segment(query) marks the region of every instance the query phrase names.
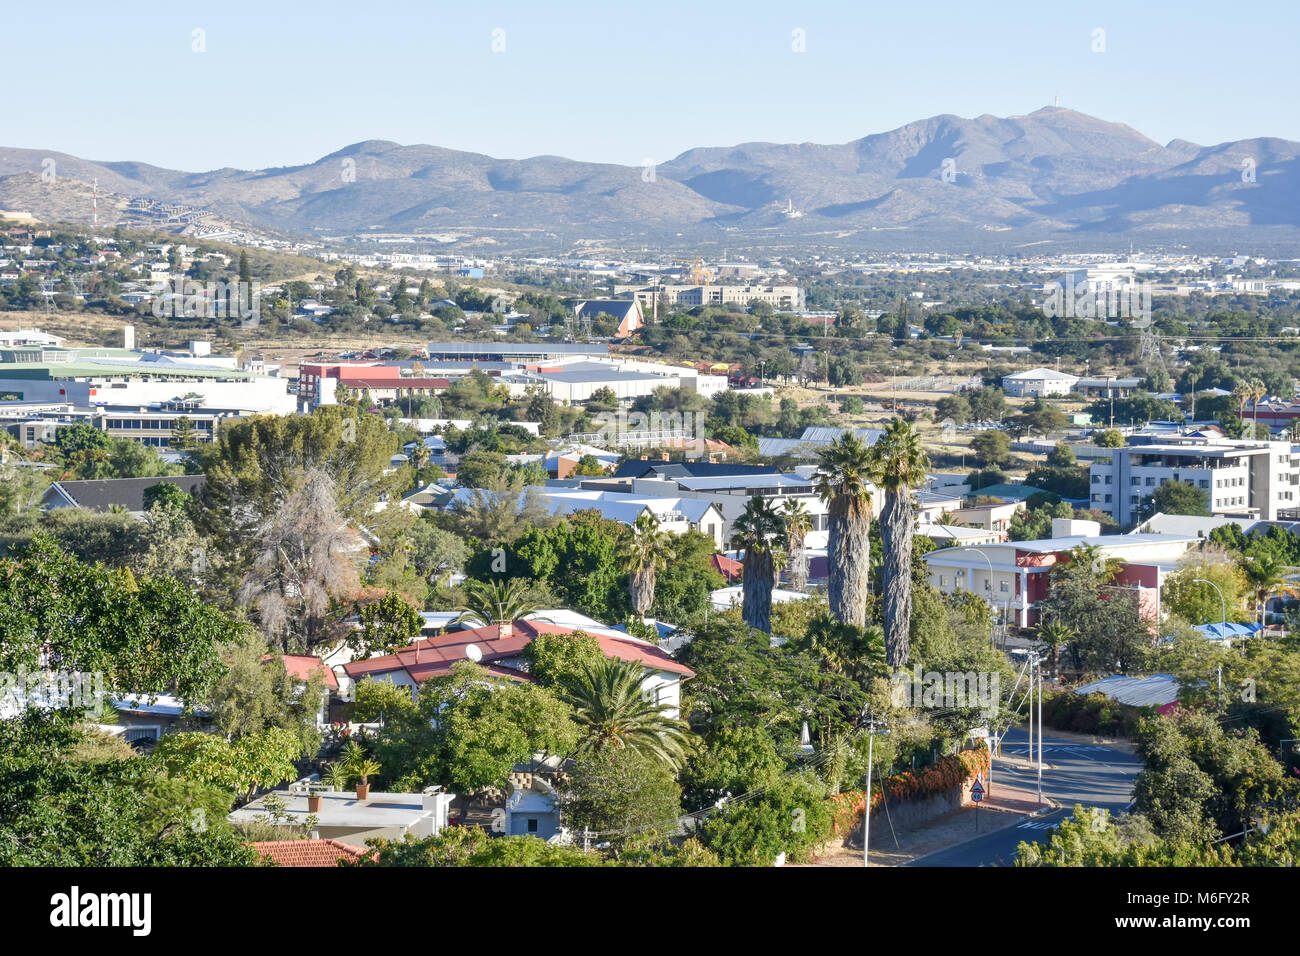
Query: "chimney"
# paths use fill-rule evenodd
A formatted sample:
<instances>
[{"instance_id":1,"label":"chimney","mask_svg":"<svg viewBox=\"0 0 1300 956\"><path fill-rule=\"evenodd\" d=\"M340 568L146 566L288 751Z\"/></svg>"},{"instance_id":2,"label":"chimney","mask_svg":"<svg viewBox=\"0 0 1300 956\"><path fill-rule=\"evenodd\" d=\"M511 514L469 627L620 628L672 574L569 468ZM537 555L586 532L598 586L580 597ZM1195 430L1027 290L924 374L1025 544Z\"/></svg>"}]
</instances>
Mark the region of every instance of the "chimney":
<instances>
[{"instance_id":1,"label":"chimney","mask_svg":"<svg viewBox=\"0 0 1300 956\"><path fill-rule=\"evenodd\" d=\"M499 621L497 624L497 639L507 639L513 636L513 621Z\"/></svg>"},{"instance_id":2,"label":"chimney","mask_svg":"<svg viewBox=\"0 0 1300 956\"><path fill-rule=\"evenodd\" d=\"M661 460L666 461L670 461L670 453L666 452L661 453Z\"/></svg>"}]
</instances>

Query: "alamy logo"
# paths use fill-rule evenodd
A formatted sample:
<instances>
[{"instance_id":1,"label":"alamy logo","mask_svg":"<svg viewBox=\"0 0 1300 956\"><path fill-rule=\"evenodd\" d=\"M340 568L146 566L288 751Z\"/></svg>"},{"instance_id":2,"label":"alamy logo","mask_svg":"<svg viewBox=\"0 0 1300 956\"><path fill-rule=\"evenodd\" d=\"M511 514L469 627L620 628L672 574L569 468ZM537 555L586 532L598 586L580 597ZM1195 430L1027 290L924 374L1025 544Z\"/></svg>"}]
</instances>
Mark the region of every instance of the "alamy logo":
<instances>
[{"instance_id":1,"label":"alamy logo","mask_svg":"<svg viewBox=\"0 0 1300 956\"><path fill-rule=\"evenodd\" d=\"M31 707L47 707L53 709L72 707L84 708L91 714L102 714L105 695L103 672L62 671L44 670L29 671L21 664L15 672L0 671L0 714L9 709L5 702L12 701L20 709Z\"/></svg>"},{"instance_id":2,"label":"alamy logo","mask_svg":"<svg viewBox=\"0 0 1300 956\"><path fill-rule=\"evenodd\" d=\"M1087 280L1077 283L1072 275L1067 275L1062 280L1045 283L1044 290L1046 297L1042 311L1050 318L1076 318L1093 319L1124 318L1140 320L1144 326L1150 323L1152 308L1150 283L1129 282L1104 288Z\"/></svg>"},{"instance_id":3,"label":"alamy logo","mask_svg":"<svg viewBox=\"0 0 1300 956\"><path fill-rule=\"evenodd\" d=\"M73 885L69 893L56 893L51 898L50 925L56 927L130 927L136 937L147 936L151 933L151 893L82 893L77 885Z\"/></svg>"},{"instance_id":4,"label":"alamy logo","mask_svg":"<svg viewBox=\"0 0 1300 956\"><path fill-rule=\"evenodd\" d=\"M210 281L205 283L177 277L170 286L164 284L154 290L152 313L157 318L237 318L254 325L260 315L260 283Z\"/></svg>"},{"instance_id":5,"label":"alamy logo","mask_svg":"<svg viewBox=\"0 0 1300 956\"><path fill-rule=\"evenodd\" d=\"M894 706L921 709L942 709L979 708L984 716L991 718L997 714L1000 697L1000 675L996 672L922 672L920 665L916 665L913 675L901 674L893 680L891 691L891 701Z\"/></svg>"}]
</instances>

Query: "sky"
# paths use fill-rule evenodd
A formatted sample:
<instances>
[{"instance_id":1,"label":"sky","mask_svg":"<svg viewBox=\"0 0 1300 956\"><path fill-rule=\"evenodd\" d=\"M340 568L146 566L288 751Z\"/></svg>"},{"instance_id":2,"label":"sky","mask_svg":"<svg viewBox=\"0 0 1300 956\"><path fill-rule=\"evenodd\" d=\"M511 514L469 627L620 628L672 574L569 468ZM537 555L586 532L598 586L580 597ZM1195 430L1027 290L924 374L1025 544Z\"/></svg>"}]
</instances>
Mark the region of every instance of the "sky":
<instances>
[{"instance_id":1,"label":"sky","mask_svg":"<svg viewBox=\"0 0 1300 956\"><path fill-rule=\"evenodd\" d=\"M101 161L131 160L192 171L301 165L365 139L431 144L509 159L543 154L632 165L666 161L689 148L756 141L842 143L938 114L1013 116L1054 103L1130 126L1163 144L1176 137L1205 145L1262 135L1300 140L1295 94L1300 7L1294 0L1251 2L979 2L724 2L431 2L324 0L294 7L271 0L175 3L3 0L0 22L6 90L0 145L55 151Z\"/></svg>"}]
</instances>

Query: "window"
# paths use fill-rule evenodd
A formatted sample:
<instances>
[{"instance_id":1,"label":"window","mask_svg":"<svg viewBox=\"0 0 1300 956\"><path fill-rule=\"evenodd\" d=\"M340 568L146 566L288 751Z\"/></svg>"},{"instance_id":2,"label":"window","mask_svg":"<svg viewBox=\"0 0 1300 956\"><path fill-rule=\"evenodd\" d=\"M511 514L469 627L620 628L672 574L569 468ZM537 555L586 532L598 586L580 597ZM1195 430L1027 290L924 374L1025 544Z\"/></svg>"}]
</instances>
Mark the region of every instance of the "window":
<instances>
[{"instance_id":1,"label":"window","mask_svg":"<svg viewBox=\"0 0 1300 956\"><path fill-rule=\"evenodd\" d=\"M1155 481L1154 477L1147 477L1145 480L1145 485L1148 487L1152 487L1155 485Z\"/></svg>"},{"instance_id":2,"label":"window","mask_svg":"<svg viewBox=\"0 0 1300 956\"><path fill-rule=\"evenodd\" d=\"M530 834L534 834L538 833L538 820L535 818L527 818L527 832Z\"/></svg>"},{"instance_id":3,"label":"window","mask_svg":"<svg viewBox=\"0 0 1300 956\"><path fill-rule=\"evenodd\" d=\"M1008 584L1005 580L1000 583L1000 593L1006 593L1010 590Z\"/></svg>"},{"instance_id":4,"label":"window","mask_svg":"<svg viewBox=\"0 0 1300 956\"><path fill-rule=\"evenodd\" d=\"M948 586L948 579L946 575L940 575L939 581L941 589Z\"/></svg>"}]
</instances>

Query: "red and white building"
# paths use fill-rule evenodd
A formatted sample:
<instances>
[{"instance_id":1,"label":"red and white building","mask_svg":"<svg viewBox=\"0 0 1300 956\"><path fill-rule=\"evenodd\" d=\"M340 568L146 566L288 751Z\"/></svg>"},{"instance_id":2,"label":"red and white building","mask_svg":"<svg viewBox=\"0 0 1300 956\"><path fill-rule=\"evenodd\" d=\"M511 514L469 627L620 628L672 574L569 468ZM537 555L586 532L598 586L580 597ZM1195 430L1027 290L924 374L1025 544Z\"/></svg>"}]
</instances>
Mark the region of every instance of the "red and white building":
<instances>
[{"instance_id":1,"label":"red and white building","mask_svg":"<svg viewBox=\"0 0 1300 956\"><path fill-rule=\"evenodd\" d=\"M1198 541L1196 537L1158 534L1100 535L1097 523L1055 518L1053 538L945 548L925 554L931 584L943 593L974 592L988 600L998 619L1015 628L1032 628L1039 620L1039 603L1048 597L1052 568L1071 560L1074 549L1084 545L1096 547L1100 558L1120 561L1121 569L1109 586L1135 591L1142 619L1157 623L1161 613L1161 591L1167 576L1178 569L1178 562Z\"/></svg>"}]
</instances>

